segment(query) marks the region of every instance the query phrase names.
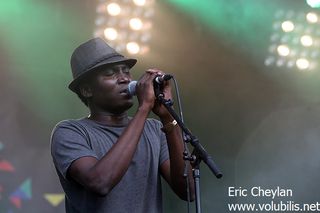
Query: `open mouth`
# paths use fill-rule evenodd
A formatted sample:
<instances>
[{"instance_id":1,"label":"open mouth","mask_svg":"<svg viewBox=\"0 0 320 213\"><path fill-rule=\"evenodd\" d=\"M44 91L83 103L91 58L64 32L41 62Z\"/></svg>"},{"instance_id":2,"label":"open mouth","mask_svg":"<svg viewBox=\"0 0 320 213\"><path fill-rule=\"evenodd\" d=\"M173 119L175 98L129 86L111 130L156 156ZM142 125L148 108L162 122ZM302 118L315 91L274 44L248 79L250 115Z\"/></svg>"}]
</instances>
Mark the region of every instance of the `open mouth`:
<instances>
[{"instance_id":1,"label":"open mouth","mask_svg":"<svg viewBox=\"0 0 320 213\"><path fill-rule=\"evenodd\" d=\"M124 89L120 91L120 94L128 94L128 90L126 89Z\"/></svg>"}]
</instances>

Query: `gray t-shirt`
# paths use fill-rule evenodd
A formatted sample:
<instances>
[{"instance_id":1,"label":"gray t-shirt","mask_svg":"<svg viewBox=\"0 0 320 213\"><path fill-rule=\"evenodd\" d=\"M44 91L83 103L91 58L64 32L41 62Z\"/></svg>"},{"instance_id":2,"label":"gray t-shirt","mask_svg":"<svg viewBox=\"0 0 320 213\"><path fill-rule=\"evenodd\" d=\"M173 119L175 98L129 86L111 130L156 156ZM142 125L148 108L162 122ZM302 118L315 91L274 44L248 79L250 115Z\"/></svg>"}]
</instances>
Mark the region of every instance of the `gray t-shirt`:
<instances>
[{"instance_id":1,"label":"gray t-shirt","mask_svg":"<svg viewBox=\"0 0 320 213\"><path fill-rule=\"evenodd\" d=\"M144 129L135 153L129 168L121 180L106 196L102 197L84 189L84 187L73 180L67 177L67 171L72 162L84 156L90 156L101 159L115 143L125 128L126 127L113 127L100 124L86 118L76 120L68 120L58 123L52 133L51 142L51 152L56 169L62 186L66 194L65 198L66 210L67 213L128 213L158 213L162 212L162 204L161 181L159 169L160 165L169 158L168 149L165 137L161 130L162 124L158 121L154 119L148 119L145 124Z\"/></svg>"}]
</instances>

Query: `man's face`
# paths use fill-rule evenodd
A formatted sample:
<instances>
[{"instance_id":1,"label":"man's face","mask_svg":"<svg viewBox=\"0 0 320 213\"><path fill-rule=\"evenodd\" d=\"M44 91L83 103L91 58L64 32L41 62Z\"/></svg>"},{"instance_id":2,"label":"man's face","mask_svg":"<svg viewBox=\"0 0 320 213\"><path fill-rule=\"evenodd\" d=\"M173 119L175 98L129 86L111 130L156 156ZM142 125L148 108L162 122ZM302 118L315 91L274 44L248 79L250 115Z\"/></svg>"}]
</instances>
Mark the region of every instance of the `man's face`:
<instances>
[{"instance_id":1,"label":"man's face","mask_svg":"<svg viewBox=\"0 0 320 213\"><path fill-rule=\"evenodd\" d=\"M131 96L127 92L128 84L132 79L129 67L122 63L111 65L99 67L91 79L90 84L91 92L90 103L94 106L94 110L95 109L114 114L118 114L122 113L127 110L133 105L133 101Z\"/></svg>"}]
</instances>

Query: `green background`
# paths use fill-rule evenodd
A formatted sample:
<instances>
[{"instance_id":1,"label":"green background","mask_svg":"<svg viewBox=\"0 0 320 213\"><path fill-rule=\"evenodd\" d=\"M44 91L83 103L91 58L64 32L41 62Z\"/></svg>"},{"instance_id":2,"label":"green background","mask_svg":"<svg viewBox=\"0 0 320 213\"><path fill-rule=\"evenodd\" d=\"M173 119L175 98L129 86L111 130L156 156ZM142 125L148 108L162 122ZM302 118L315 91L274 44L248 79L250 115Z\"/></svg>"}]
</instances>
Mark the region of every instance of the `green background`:
<instances>
[{"instance_id":1,"label":"green background","mask_svg":"<svg viewBox=\"0 0 320 213\"><path fill-rule=\"evenodd\" d=\"M205 164L201 163L201 192L203 212L228 212L227 203L259 203L271 202L270 198L262 197L256 198L228 197L228 186L248 188L255 186L261 186L265 188L288 188L293 190L293 197L280 198L283 202L292 201L299 203L312 203L320 200L320 159L318 153L320 149L319 69L312 72L289 71L264 66L275 11L279 9L296 11L307 10L304 1L298 0L164 0L156 2L150 54L138 57L138 64L132 69L136 79L148 68L156 67L174 75L178 81L181 93L185 119L187 126L194 133L222 170L224 175L223 179L216 179ZM0 78L0 117L0 160L8 160L16 169L13 173L0 172L0 212L64 212L63 203L54 208L42 197L46 193L62 193L50 156L49 141L51 131L55 124L61 120L86 116L88 111L78 98L67 89L71 76L69 61L73 48L93 36L96 2L87 0L0 0L0 61L1 67ZM13 206L8 198L17 186L27 178L32 179L32 199L24 200L20 209ZM186 212L186 204L178 199L164 183L164 212Z\"/></svg>"}]
</instances>

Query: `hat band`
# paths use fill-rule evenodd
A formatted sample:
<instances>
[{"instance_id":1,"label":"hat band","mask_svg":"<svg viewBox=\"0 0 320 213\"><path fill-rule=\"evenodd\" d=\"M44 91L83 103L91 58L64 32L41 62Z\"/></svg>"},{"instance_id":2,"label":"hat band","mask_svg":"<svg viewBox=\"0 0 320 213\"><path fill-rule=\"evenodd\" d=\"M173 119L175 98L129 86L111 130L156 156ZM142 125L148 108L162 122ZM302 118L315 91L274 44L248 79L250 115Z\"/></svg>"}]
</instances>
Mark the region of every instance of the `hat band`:
<instances>
[{"instance_id":1,"label":"hat band","mask_svg":"<svg viewBox=\"0 0 320 213\"><path fill-rule=\"evenodd\" d=\"M109 55L99 59L100 60L95 61L94 63L89 65L87 69L88 70L90 69L101 62L105 60L107 60L111 58L113 58L117 56L123 57L122 55L115 53L111 53L113 54L109 54Z\"/></svg>"}]
</instances>

